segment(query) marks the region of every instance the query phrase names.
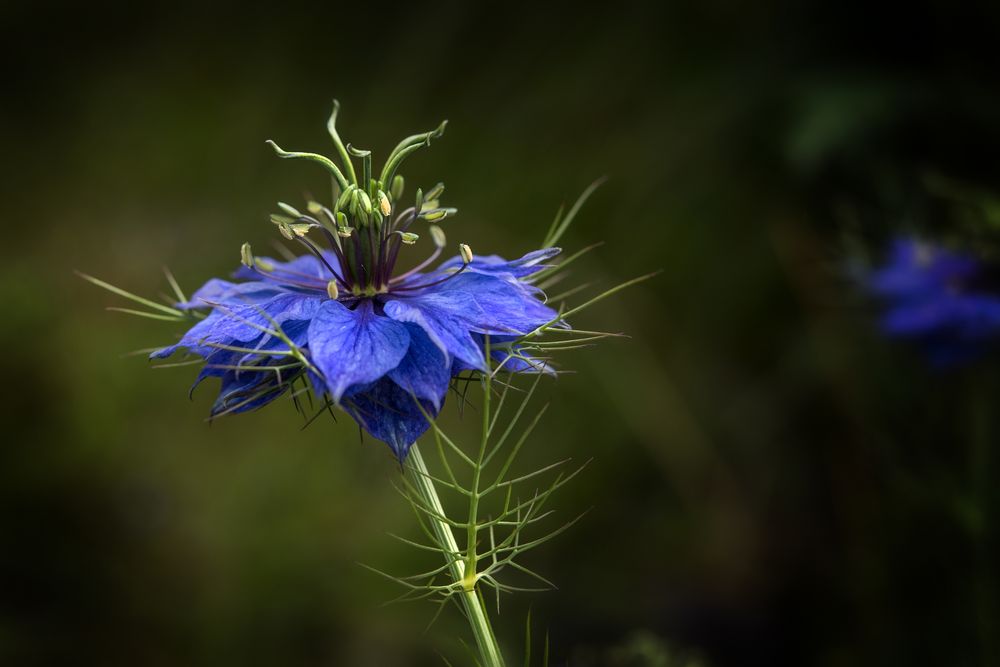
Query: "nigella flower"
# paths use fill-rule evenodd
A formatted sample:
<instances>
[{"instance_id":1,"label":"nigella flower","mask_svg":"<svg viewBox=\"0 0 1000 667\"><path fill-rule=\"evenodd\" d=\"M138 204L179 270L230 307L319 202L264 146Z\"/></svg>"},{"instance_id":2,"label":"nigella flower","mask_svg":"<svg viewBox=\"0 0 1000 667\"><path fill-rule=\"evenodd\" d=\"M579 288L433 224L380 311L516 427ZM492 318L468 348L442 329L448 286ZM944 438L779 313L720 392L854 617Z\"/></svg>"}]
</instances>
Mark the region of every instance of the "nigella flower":
<instances>
[{"instance_id":1,"label":"nigella flower","mask_svg":"<svg viewBox=\"0 0 1000 667\"><path fill-rule=\"evenodd\" d=\"M988 340L1000 336L1000 292L991 287L991 269L973 256L911 238L900 238L893 241L887 263L866 275L865 282L870 291L882 298L887 308L881 319L880 325L883 332L890 336L911 339L921 343L934 365L949 365L972 358L982 352Z\"/></svg>"},{"instance_id":2,"label":"nigella flower","mask_svg":"<svg viewBox=\"0 0 1000 667\"><path fill-rule=\"evenodd\" d=\"M401 460L441 407L453 377L464 370L487 371L496 364L510 371L548 371L547 366L522 352L517 339L543 326L560 325L558 313L544 303L544 294L531 281L559 251L556 247L536 250L510 262L497 256L475 258L467 245L459 245L459 254L436 265L446 245L444 232L436 225L456 212L439 204L443 184L424 194L418 189L412 206L401 205L404 182L395 172L404 157L442 134L444 127L405 139L393 150L379 176L372 174L370 153L344 146L336 132L336 105L328 126L344 168L317 154L287 152L270 143L280 157L310 160L322 164L336 180L340 193L329 207L311 201L305 214L286 204L271 219L285 238L301 244L308 253L285 261L255 256L247 243L242 248L242 265L231 280L211 279L177 309L205 314L177 343L152 353L160 359L182 350L205 360L195 385L208 377L221 377L221 390L212 410L212 416L254 410L288 393L312 392L351 415L366 432L387 443ZM429 257L407 271L396 272L398 259L419 240L414 228L425 223L434 248ZM350 156L363 160L360 178Z\"/></svg>"}]
</instances>

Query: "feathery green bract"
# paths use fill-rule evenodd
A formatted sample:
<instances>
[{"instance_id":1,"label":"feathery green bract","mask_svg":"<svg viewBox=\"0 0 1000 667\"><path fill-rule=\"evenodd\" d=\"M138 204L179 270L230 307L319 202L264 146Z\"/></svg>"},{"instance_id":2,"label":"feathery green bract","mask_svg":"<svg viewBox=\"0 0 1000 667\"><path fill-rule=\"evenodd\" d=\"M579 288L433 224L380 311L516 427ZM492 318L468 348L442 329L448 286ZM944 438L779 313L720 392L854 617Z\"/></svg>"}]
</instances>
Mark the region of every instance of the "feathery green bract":
<instances>
[{"instance_id":1,"label":"feathery green bract","mask_svg":"<svg viewBox=\"0 0 1000 667\"><path fill-rule=\"evenodd\" d=\"M144 311L114 307L110 309L152 319L180 322L192 318L189 314L181 310L139 296L82 272L76 274L87 281L112 293L125 298L150 310ZM179 288L168 272L168 279L173 287L179 292Z\"/></svg>"},{"instance_id":2,"label":"feathery green bract","mask_svg":"<svg viewBox=\"0 0 1000 667\"><path fill-rule=\"evenodd\" d=\"M478 630L474 632L481 662L488 666L504 664L485 612L484 588L492 589L499 614L501 593L543 591L556 587L550 580L521 563L521 556L567 530L580 516L546 528L544 522L555 514L545 506L553 493L577 475L583 466L565 470L565 460L529 473L514 476L511 472L518 455L546 409L530 410L530 403L543 376L537 373L517 404L504 406L515 389L509 376L506 383L495 379L492 372L477 376L483 390L479 443L467 448L447 435L434 420L430 428L442 471L440 475L430 473L417 446L412 449L397 491L411 504L424 538L418 541L392 535L396 539L418 549L442 553L444 564L427 571L405 576L395 576L369 566L363 566L403 586L406 590L395 601L431 599L439 604L432 623L450 600L455 602ZM437 495L436 486L466 501L463 517L448 515ZM534 484L548 477L544 484Z\"/></svg>"},{"instance_id":3,"label":"feathery green bract","mask_svg":"<svg viewBox=\"0 0 1000 667\"><path fill-rule=\"evenodd\" d=\"M571 208L569 212L563 218L561 207L551 226L541 247L546 248L555 246L572 223L580 210L585 203L598 187L604 183L607 178L601 178L591 184L580 196Z\"/></svg>"}]
</instances>

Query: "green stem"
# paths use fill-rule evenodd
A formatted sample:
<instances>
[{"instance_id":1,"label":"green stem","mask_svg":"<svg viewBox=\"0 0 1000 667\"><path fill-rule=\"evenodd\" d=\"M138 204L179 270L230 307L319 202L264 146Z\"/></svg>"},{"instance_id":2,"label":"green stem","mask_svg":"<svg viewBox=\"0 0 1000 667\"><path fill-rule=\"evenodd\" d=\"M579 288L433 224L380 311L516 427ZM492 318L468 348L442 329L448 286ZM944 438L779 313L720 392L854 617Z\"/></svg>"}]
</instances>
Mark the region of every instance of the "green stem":
<instances>
[{"instance_id":1,"label":"green stem","mask_svg":"<svg viewBox=\"0 0 1000 667\"><path fill-rule=\"evenodd\" d=\"M463 591L461 595L462 604L476 642L484 667L504 667L504 662L489 621L482 598L474 585L470 587L464 585L465 579L466 565L464 561L455 557L461 553L450 526L439 519L429 516L431 527L445 554L451 576L454 582L463 584ZM444 516L444 510L418 447L415 443L409 451L407 461L412 468L411 477L414 486L423 501L439 515ZM475 545L469 545L470 552L475 549Z\"/></svg>"}]
</instances>

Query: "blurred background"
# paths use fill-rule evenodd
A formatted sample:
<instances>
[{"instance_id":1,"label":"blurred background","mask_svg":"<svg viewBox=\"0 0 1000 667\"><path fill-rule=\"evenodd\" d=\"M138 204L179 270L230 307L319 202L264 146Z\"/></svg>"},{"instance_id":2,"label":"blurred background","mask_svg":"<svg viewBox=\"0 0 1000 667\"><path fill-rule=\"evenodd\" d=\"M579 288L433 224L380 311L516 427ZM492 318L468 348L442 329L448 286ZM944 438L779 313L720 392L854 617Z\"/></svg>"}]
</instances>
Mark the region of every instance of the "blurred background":
<instances>
[{"instance_id":1,"label":"blurred background","mask_svg":"<svg viewBox=\"0 0 1000 667\"><path fill-rule=\"evenodd\" d=\"M664 273L581 316L575 324L632 336L560 358L573 373L543 384L540 401L553 402L521 464L524 471L569 456L595 460L553 503L563 520L589 507L583 520L526 561L560 588L504 602L496 624L509 657L521 656L526 613L532 608L536 657L548 631L553 665L1000 665L997 529L997 359L989 357L950 371L932 370L916 349L878 336L873 305L846 276L845 266L880 259L885 240L902 230L957 240L988 254L1000 232L999 5L923 1L885 10L840 3L615 3L603 7L451 4L380 6L160 2L104 4L5 3L0 59L5 81L0 130L6 156L0 187L6 211L0 278L4 434L0 462L0 663L14 665L403 665L466 664L455 639L467 631L453 610L423 635L431 605L379 606L400 591L356 565L360 561L400 574L422 570L428 559L386 537L386 530L415 536L413 515L391 486L399 471L385 446L359 437L350 419L320 419L307 429L289 403L207 424L214 387L203 386L188 400L193 368L154 369L129 351L174 341L174 327L104 311L121 302L73 276L79 269L147 296L167 290L161 267L169 266L187 291L236 267L243 241L264 249L276 236L266 217L276 202L328 191L321 169L276 158L263 142L271 137L287 148L331 152L324 126L334 95L342 101L341 135L383 157L399 138L450 119L447 135L405 165L409 189L443 180L460 215L447 228L450 241L513 257L537 246L557 209L599 176L609 176L563 242L569 250L604 241L570 276L593 292L652 269ZM457 434L466 432L452 402L445 421Z\"/></svg>"}]
</instances>

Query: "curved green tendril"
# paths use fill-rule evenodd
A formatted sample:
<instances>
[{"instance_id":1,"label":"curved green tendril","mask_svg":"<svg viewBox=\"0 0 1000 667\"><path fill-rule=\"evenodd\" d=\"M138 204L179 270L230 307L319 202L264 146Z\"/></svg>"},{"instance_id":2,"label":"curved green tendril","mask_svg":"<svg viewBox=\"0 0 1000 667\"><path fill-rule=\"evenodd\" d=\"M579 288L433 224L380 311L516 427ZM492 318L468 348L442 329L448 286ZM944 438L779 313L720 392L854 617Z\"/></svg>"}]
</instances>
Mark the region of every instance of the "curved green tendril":
<instances>
[{"instance_id":1,"label":"curved green tendril","mask_svg":"<svg viewBox=\"0 0 1000 667\"><path fill-rule=\"evenodd\" d=\"M303 159L319 163L327 169L337 181L342 190L346 190L349 185L347 180L339 168L328 158L319 154L303 152L291 152L281 149L272 139L265 142L269 144L278 156L283 159Z\"/></svg>"},{"instance_id":2,"label":"curved green tendril","mask_svg":"<svg viewBox=\"0 0 1000 667\"><path fill-rule=\"evenodd\" d=\"M347 170L351 183L358 184L356 173L353 164L343 143L336 129L336 121L340 108L339 100L333 99L333 109L327 123L327 129Z\"/></svg>"},{"instance_id":3,"label":"curved green tendril","mask_svg":"<svg viewBox=\"0 0 1000 667\"><path fill-rule=\"evenodd\" d=\"M443 135L448 121L445 120L434 130L405 138L394 148L382 170L380 180L383 184L392 182L396 170L406 157L423 146L429 145L431 139L438 138Z\"/></svg>"}]
</instances>

